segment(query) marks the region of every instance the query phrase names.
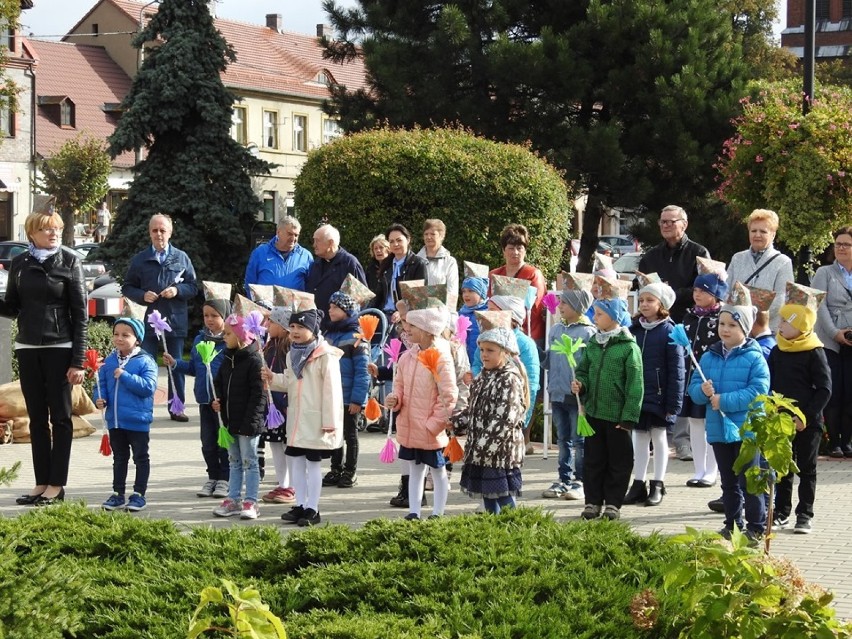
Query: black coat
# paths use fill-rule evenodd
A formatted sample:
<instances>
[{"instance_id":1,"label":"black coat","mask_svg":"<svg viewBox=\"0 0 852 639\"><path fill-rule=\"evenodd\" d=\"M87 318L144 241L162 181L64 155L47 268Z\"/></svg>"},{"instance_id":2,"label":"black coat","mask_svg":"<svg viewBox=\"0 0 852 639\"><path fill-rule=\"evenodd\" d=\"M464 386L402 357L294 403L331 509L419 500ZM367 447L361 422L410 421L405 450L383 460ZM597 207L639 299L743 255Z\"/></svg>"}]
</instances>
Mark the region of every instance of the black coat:
<instances>
[{"instance_id":1,"label":"black coat","mask_svg":"<svg viewBox=\"0 0 852 639\"><path fill-rule=\"evenodd\" d=\"M261 375L264 362L256 341L244 348L238 349L226 349L223 353L223 360L214 380L214 386L221 406L220 417L231 435L255 436L261 434L265 429L267 406L267 397Z\"/></svg>"},{"instance_id":2,"label":"black coat","mask_svg":"<svg viewBox=\"0 0 852 639\"><path fill-rule=\"evenodd\" d=\"M807 427L822 425L822 413L831 397L832 389L831 373L823 347L801 352L783 352L776 345L771 351L768 362L770 371L770 389L796 401L797 407L805 414Z\"/></svg>"},{"instance_id":3,"label":"black coat","mask_svg":"<svg viewBox=\"0 0 852 639\"><path fill-rule=\"evenodd\" d=\"M87 343L87 325L88 319L86 286L81 262L78 256L63 248L40 264L28 251L20 254L11 261L5 299L0 302L0 314L17 319L18 330L16 341L27 345L46 346L68 342L72 344L71 367L83 368Z\"/></svg>"},{"instance_id":4,"label":"black coat","mask_svg":"<svg viewBox=\"0 0 852 639\"><path fill-rule=\"evenodd\" d=\"M403 281L418 280L426 280L427 272L427 260L409 251L404 260L397 278L393 296L394 301L401 298L399 283ZM393 255L389 255L381 264L377 296L372 302L372 307L380 309L384 308L391 285L393 273Z\"/></svg>"},{"instance_id":5,"label":"black coat","mask_svg":"<svg viewBox=\"0 0 852 639\"><path fill-rule=\"evenodd\" d=\"M693 304L692 292L694 281L698 275L696 257L710 258L709 251L703 246L691 240L685 234L680 243L672 249L664 241L651 249L641 258L638 269L641 273L656 273L676 292L676 300L670 310L670 315L675 323L681 322L686 309Z\"/></svg>"}]
</instances>

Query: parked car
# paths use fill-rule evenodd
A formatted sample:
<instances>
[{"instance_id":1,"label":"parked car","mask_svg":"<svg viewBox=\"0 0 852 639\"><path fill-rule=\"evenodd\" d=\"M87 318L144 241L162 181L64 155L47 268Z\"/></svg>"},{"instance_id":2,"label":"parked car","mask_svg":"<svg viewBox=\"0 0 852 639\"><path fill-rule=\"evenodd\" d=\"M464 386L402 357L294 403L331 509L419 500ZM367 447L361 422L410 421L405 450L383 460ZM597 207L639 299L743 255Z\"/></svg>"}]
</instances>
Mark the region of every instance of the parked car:
<instances>
[{"instance_id":1,"label":"parked car","mask_svg":"<svg viewBox=\"0 0 852 639\"><path fill-rule=\"evenodd\" d=\"M614 261L613 267L620 279L633 280L635 273L638 269L639 263L643 254L642 252L630 252L622 255Z\"/></svg>"},{"instance_id":2,"label":"parked car","mask_svg":"<svg viewBox=\"0 0 852 639\"><path fill-rule=\"evenodd\" d=\"M630 252L638 252L640 249L639 243L635 239L628 235L605 235L598 238L602 241L605 242L611 246L613 251L613 258Z\"/></svg>"},{"instance_id":3,"label":"parked car","mask_svg":"<svg viewBox=\"0 0 852 639\"><path fill-rule=\"evenodd\" d=\"M12 259L18 255L28 250L28 244L23 242L11 241L0 242L0 266L8 272Z\"/></svg>"},{"instance_id":4,"label":"parked car","mask_svg":"<svg viewBox=\"0 0 852 639\"><path fill-rule=\"evenodd\" d=\"M81 252L75 248L65 247L77 254L82 263L84 276L90 291L93 282L98 276L103 275L106 271L104 264L95 258L89 259ZM8 271L12 260L16 256L27 251L29 246L27 242L13 241L0 242L0 267Z\"/></svg>"},{"instance_id":5,"label":"parked car","mask_svg":"<svg viewBox=\"0 0 852 639\"><path fill-rule=\"evenodd\" d=\"M100 248L100 244L93 242L86 242L77 244L72 248L81 253L87 258L95 251Z\"/></svg>"},{"instance_id":6,"label":"parked car","mask_svg":"<svg viewBox=\"0 0 852 639\"><path fill-rule=\"evenodd\" d=\"M90 318L115 318L122 315L124 308L124 299L121 292L121 287L119 283L113 280L102 286L97 287L88 294L88 314Z\"/></svg>"}]
</instances>

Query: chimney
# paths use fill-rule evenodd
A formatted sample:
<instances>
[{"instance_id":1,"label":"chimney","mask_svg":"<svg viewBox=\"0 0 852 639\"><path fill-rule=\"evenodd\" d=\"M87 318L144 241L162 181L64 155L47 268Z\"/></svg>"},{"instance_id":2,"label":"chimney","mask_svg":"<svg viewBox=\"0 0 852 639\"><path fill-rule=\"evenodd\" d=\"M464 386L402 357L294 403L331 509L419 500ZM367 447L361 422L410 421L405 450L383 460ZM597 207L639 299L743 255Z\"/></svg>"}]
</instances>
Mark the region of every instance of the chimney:
<instances>
[{"instance_id":1,"label":"chimney","mask_svg":"<svg viewBox=\"0 0 852 639\"><path fill-rule=\"evenodd\" d=\"M333 36L333 29L330 25L324 24L316 24L316 34L319 39L325 37L331 39Z\"/></svg>"},{"instance_id":2,"label":"chimney","mask_svg":"<svg viewBox=\"0 0 852 639\"><path fill-rule=\"evenodd\" d=\"M271 29L275 31L280 33L282 30L282 14L266 14L266 26Z\"/></svg>"}]
</instances>

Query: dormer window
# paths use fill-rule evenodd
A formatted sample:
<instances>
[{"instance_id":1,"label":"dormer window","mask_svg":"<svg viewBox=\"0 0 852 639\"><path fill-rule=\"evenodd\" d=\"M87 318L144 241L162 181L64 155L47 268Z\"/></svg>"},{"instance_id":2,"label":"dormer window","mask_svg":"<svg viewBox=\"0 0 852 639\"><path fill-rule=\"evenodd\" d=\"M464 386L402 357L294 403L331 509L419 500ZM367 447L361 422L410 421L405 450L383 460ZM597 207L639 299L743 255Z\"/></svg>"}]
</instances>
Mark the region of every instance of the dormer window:
<instances>
[{"instance_id":1,"label":"dormer window","mask_svg":"<svg viewBox=\"0 0 852 639\"><path fill-rule=\"evenodd\" d=\"M74 105L69 98L60 104L60 126L64 128L75 128L75 120Z\"/></svg>"},{"instance_id":2,"label":"dormer window","mask_svg":"<svg viewBox=\"0 0 852 639\"><path fill-rule=\"evenodd\" d=\"M75 128L76 110L74 102L67 96L38 96L38 103L39 107L45 108L51 119L62 128Z\"/></svg>"},{"instance_id":3,"label":"dormer window","mask_svg":"<svg viewBox=\"0 0 852 639\"><path fill-rule=\"evenodd\" d=\"M324 72L319 72L315 81L321 84L328 86L331 83L328 74Z\"/></svg>"}]
</instances>

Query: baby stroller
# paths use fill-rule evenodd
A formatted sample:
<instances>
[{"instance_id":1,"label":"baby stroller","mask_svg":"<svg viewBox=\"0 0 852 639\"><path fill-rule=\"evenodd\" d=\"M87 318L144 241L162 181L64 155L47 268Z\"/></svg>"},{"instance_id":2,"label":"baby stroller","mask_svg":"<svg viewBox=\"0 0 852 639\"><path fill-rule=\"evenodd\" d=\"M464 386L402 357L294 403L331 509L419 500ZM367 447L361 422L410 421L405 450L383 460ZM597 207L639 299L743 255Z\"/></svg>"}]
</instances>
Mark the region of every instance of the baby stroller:
<instances>
[{"instance_id":1,"label":"baby stroller","mask_svg":"<svg viewBox=\"0 0 852 639\"><path fill-rule=\"evenodd\" d=\"M370 345L370 360L380 368L386 365L387 355L383 350L390 336L390 327L387 318L382 310L374 308L366 308L360 311L359 316L368 315L375 315L379 320L378 326ZM383 406L385 397L392 389L392 382L379 381L371 377L369 397L377 400ZM383 408L382 416L378 421L368 424L366 419L362 417L358 423L358 431L366 430L369 432L387 432L387 417L386 412Z\"/></svg>"}]
</instances>

